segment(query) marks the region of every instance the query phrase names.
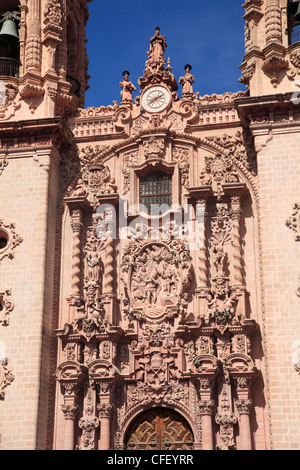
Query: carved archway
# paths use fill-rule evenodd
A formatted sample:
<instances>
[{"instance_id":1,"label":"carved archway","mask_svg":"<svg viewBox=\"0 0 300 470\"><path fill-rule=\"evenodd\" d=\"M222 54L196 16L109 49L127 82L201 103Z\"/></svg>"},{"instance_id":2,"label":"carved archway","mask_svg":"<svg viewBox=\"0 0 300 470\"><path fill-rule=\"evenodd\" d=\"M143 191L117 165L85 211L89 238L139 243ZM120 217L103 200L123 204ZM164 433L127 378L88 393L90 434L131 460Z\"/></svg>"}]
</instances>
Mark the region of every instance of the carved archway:
<instances>
[{"instance_id":1,"label":"carved archway","mask_svg":"<svg viewBox=\"0 0 300 470\"><path fill-rule=\"evenodd\" d=\"M125 442L125 448L128 450L159 450L163 451L178 450L193 450L194 446L194 437L190 426L183 416L173 410L164 408L154 408L143 413L137 417L131 425L126 435Z\"/></svg>"}]
</instances>

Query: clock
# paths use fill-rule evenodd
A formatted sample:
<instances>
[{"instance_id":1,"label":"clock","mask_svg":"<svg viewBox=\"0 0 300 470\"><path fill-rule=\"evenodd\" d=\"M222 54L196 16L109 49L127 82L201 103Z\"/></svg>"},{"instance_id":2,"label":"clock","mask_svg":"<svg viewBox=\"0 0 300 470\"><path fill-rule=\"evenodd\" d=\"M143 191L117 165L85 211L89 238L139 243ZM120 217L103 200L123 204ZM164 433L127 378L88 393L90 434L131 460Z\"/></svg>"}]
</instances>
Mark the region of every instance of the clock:
<instances>
[{"instance_id":1,"label":"clock","mask_svg":"<svg viewBox=\"0 0 300 470\"><path fill-rule=\"evenodd\" d=\"M157 113L163 111L169 104L171 99L171 95L169 91L163 86L157 85L147 89L143 94L141 102L142 106L146 111L154 113L155 112Z\"/></svg>"}]
</instances>

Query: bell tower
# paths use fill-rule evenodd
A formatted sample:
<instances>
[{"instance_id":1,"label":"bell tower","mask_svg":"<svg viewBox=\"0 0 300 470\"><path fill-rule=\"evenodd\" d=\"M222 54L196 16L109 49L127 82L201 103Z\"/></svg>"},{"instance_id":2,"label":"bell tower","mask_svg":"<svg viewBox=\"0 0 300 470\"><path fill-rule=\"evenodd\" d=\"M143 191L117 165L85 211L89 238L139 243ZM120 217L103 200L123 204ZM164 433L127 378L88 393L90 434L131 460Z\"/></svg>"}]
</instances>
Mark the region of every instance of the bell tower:
<instances>
[{"instance_id":1,"label":"bell tower","mask_svg":"<svg viewBox=\"0 0 300 470\"><path fill-rule=\"evenodd\" d=\"M272 433L271 446L276 449L290 449L295 436L299 434L300 412L297 396L300 392L299 381L299 350L297 341L300 333L297 319L299 314L299 299L300 247L298 239L293 237L292 230L296 231L299 208L300 163L299 154L300 136L299 132L300 124L299 88L300 72L300 0L246 0L244 4L245 12L245 56L241 68L244 76L239 80L247 86L248 95L235 101L242 123L252 136L256 154L259 204L259 232L261 251L261 269L264 304L263 311L265 326L265 356L269 358L268 372L269 376L268 389ZM282 396L288 396L289 404L282 416L277 412L282 406ZM278 364L284 365L284 374L279 373ZM288 417L293 417L295 424L294 429ZM286 430L284 442L280 428Z\"/></svg>"},{"instance_id":2,"label":"bell tower","mask_svg":"<svg viewBox=\"0 0 300 470\"><path fill-rule=\"evenodd\" d=\"M85 27L88 17L87 1L81 2L77 1L63 0L5 0L1 2L0 13L1 22L0 39L0 80L6 84L6 88L14 90L14 99L15 109L13 114L17 119L46 118L57 116L62 116L67 112L77 107L83 107L88 78L87 72L88 64L86 49ZM7 110L6 116L11 116L11 110ZM6 100L8 107L11 103Z\"/></svg>"},{"instance_id":3,"label":"bell tower","mask_svg":"<svg viewBox=\"0 0 300 470\"><path fill-rule=\"evenodd\" d=\"M84 106L85 92L88 85L85 27L88 19L88 0L0 0L0 398L5 403L0 412L0 448L11 449L44 449L49 445L47 433L51 427L51 420L48 416L49 384L51 380L50 361L55 312L55 297L54 286L57 275L55 264L58 242L56 235L60 213L59 208L63 193L62 174L68 167L71 173L77 163L69 164L72 156L76 162L76 148L68 120L71 113ZM40 399L41 389L44 398Z\"/></svg>"},{"instance_id":4,"label":"bell tower","mask_svg":"<svg viewBox=\"0 0 300 470\"><path fill-rule=\"evenodd\" d=\"M299 75L300 7L300 2L296 0L248 0L244 3L245 13L245 53L244 60L240 68L243 74L240 81L246 85L249 90L250 96L265 95L282 92L287 93L293 89L293 83Z\"/></svg>"}]
</instances>

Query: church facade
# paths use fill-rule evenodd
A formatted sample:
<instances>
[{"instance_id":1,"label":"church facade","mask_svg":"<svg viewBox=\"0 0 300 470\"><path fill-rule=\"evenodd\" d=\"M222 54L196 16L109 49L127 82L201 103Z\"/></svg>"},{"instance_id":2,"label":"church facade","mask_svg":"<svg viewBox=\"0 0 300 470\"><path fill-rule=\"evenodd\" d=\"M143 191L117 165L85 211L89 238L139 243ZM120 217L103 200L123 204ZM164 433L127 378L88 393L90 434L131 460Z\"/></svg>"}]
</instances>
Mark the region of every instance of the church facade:
<instances>
[{"instance_id":1,"label":"church facade","mask_svg":"<svg viewBox=\"0 0 300 470\"><path fill-rule=\"evenodd\" d=\"M88 63L85 35L89 0L2 0L0 8L2 23L0 38L0 450L300 450L300 191L300 58L300 2L283 0L245 0L245 54L240 68L246 91L202 96L194 87L192 64L184 66L182 77L174 77L163 30L156 26L145 52L146 64L137 83L131 83L129 70L120 77L120 99L109 106L84 108L84 97L88 84Z\"/></svg>"}]
</instances>

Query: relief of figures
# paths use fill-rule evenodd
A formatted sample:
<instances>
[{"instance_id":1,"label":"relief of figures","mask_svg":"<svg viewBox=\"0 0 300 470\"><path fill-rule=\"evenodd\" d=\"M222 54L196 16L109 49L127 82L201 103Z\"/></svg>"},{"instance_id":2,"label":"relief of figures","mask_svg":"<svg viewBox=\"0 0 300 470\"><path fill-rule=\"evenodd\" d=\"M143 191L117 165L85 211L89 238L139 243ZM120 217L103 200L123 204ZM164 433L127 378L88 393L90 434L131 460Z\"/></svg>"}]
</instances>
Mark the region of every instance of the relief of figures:
<instances>
[{"instance_id":1,"label":"relief of figures","mask_svg":"<svg viewBox=\"0 0 300 470\"><path fill-rule=\"evenodd\" d=\"M158 304L163 304L171 300L177 292L179 277L174 266L163 260L170 258L170 254L166 248L156 245L151 245L138 257L132 277L132 291L134 302L141 302L145 303L149 306ZM174 263L175 259L169 260Z\"/></svg>"},{"instance_id":2,"label":"relief of figures","mask_svg":"<svg viewBox=\"0 0 300 470\"><path fill-rule=\"evenodd\" d=\"M162 242L151 243L135 241L130 242L124 254L122 267L123 275L122 279L124 284L126 294L133 310L142 312L141 315L150 315L155 318L165 313L171 316L175 311L178 315L184 306L185 313L187 301L184 297L189 286L192 270L191 258L183 242L176 240L170 240Z\"/></svg>"}]
</instances>

